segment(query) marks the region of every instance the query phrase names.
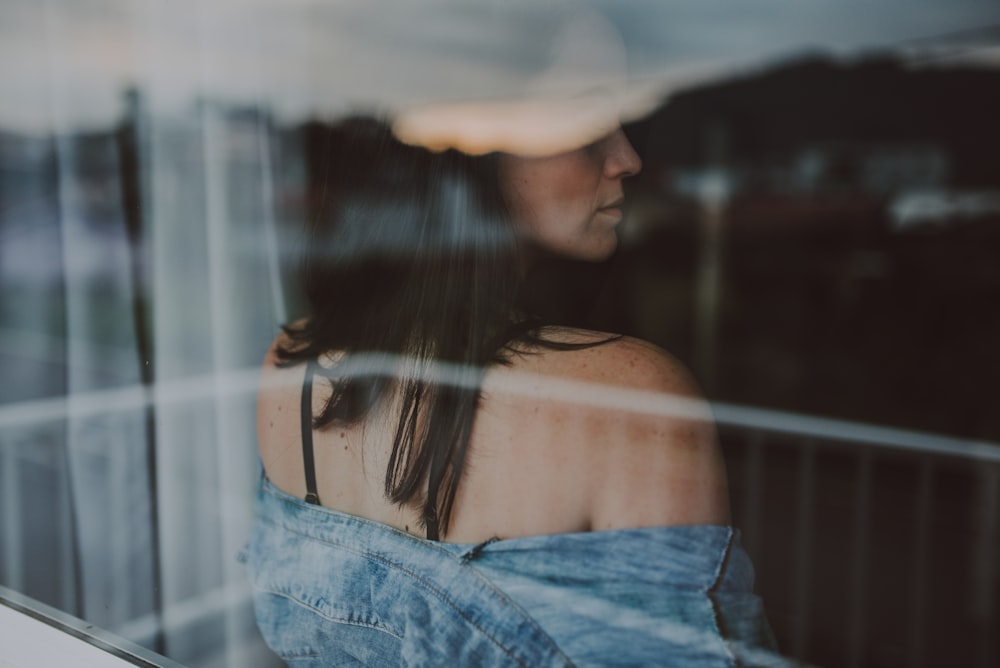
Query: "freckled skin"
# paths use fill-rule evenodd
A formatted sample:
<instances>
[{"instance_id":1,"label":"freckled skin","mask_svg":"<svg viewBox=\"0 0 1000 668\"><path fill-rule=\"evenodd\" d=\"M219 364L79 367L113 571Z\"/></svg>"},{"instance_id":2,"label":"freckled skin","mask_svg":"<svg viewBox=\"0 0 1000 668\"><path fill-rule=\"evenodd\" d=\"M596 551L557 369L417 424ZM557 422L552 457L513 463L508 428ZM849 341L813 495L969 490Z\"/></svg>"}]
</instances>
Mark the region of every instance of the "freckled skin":
<instances>
[{"instance_id":1,"label":"freckled skin","mask_svg":"<svg viewBox=\"0 0 1000 668\"><path fill-rule=\"evenodd\" d=\"M711 422L600 407L580 396L547 391L548 378L595 387L600 396L611 396L617 389L647 391L668 401L672 396L700 400L698 391L683 367L656 346L634 339L624 338L608 344L572 352L539 352L521 357L512 368L491 369L484 382L483 408L474 426L470 474L460 487L456 505L467 514L457 515L448 540L475 542L484 524L496 535L506 536L677 524L727 524L729 517L726 476ZM505 377L517 373L537 374L537 384L526 395L502 388ZM607 335L565 329L552 334L567 341L606 340Z\"/></svg>"},{"instance_id":2,"label":"freckled skin","mask_svg":"<svg viewBox=\"0 0 1000 668\"><path fill-rule=\"evenodd\" d=\"M687 524L728 524L729 516L726 476L711 422L610 408L552 390L554 381L599 388L599 396L611 397L618 389L650 391L655 396L701 399L686 370L662 350L639 340L623 338L611 343L577 351L542 351L514 357L512 366L491 368L484 379L482 403L473 426L468 462L455 502L454 514L445 541L478 543L495 536L505 537L633 527ZM314 432L319 494L325 505L421 535L418 509L396 506L383 497L382 486L393 423L391 410L362 426ZM276 425L259 431L261 455L270 480L280 488L301 498L305 494L297 410L302 379L301 369L277 369L268 360L263 373L271 382L258 399L259 424ZM567 342L606 340L607 335L577 330L551 330L546 335ZM359 447L357 451L330 447L341 433ZM313 411L322 406L317 392Z\"/></svg>"}]
</instances>

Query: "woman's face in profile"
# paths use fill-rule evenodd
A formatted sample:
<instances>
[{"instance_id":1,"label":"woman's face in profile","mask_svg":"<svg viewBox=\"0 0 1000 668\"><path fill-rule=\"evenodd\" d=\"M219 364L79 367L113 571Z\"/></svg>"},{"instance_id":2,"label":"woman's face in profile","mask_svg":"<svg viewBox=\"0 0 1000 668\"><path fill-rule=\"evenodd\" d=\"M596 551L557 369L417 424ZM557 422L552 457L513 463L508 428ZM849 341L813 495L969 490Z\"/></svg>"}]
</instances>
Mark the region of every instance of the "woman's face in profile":
<instances>
[{"instance_id":1,"label":"woman's face in profile","mask_svg":"<svg viewBox=\"0 0 1000 668\"><path fill-rule=\"evenodd\" d=\"M500 166L501 185L519 230L529 239L545 249L573 259L596 261L607 259L617 247L616 229L622 218L623 194L622 179L640 172L641 161L622 130L618 129L584 147L555 155L542 157L502 156Z\"/></svg>"}]
</instances>

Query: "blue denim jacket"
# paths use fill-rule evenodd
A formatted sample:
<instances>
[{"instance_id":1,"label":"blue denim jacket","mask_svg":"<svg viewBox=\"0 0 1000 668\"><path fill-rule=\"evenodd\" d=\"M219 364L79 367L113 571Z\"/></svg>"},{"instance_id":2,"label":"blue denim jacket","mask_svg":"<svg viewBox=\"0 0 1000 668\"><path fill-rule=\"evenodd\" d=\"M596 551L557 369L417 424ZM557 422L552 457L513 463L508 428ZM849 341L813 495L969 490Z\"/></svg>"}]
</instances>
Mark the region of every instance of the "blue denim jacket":
<instances>
[{"instance_id":1,"label":"blue denim jacket","mask_svg":"<svg viewBox=\"0 0 1000 668\"><path fill-rule=\"evenodd\" d=\"M477 545L427 541L385 525L303 502L279 490L262 477L256 525L245 555L253 590L257 622L268 645L290 665L538 666L681 665L716 666L779 664L759 599L752 593L753 570L734 529L720 526L665 527L550 535L490 541Z\"/></svg>"}]
</instances>

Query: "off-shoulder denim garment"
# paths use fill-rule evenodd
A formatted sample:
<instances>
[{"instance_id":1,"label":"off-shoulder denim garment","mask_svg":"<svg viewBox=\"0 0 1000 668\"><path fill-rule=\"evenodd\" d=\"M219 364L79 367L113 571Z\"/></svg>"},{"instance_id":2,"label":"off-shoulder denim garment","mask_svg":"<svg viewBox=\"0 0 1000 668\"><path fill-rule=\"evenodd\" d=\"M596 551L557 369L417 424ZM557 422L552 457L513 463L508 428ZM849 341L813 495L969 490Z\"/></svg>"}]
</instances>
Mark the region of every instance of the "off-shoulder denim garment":
<instances>
[{"instance_id":1,"label":"off-shoulder denim garment","mask_svg":"<svg viewBox=\"0 0 1000 668\"><path fill-rule=\"evenodd\" d=\"M574 666L647 665L735 666L784 663L773 647L760 599L752 593L753 569L734 529L718 525L634 529L515 538L472 545L428 541L375 522L306 503L277 489L262 476L255 529L244 554L254 592L254 606L260 631L271 648L291 666L348 665L401 666Z\"/></svg>"}]
</instances>

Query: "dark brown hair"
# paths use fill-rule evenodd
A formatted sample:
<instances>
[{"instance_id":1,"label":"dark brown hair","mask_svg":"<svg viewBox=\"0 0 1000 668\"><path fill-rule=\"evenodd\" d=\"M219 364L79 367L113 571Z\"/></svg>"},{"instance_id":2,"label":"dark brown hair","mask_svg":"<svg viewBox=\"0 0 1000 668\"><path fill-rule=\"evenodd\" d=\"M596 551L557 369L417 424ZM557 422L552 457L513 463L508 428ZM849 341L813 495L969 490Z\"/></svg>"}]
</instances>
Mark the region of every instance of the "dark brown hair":
<instances>
[{"instance_id":1,"label":"dark brown hair","mask_svg":"<svg viewBox=\"0 0 1000 668\"><path fill-rule=\"evenodd\" d=\"M346 353L333 369L316 368L332 383L332 392L322 412L313 420L316 428L362 420L375 404L396 390L401 408L385 479L386 497L400 504L422 499L422 517L429 539L445 532L466 455L484 367L503 359L504 345L536 326L532 319L514 316L518 269L516 239L498 183L495 155L471 157L454 150L438 153L400 143L382 121L355 118L328 129L322 162L314 166L313 191L302 280L310 315L302 326L285 326L292 344L277 351L283 365L297 364L334 350ZM391 372L371 367L372 354L409 359L408 371ZM446 363L454 376L444 383L428 372L432 364Z\"/></svg>"}]
</instances>

